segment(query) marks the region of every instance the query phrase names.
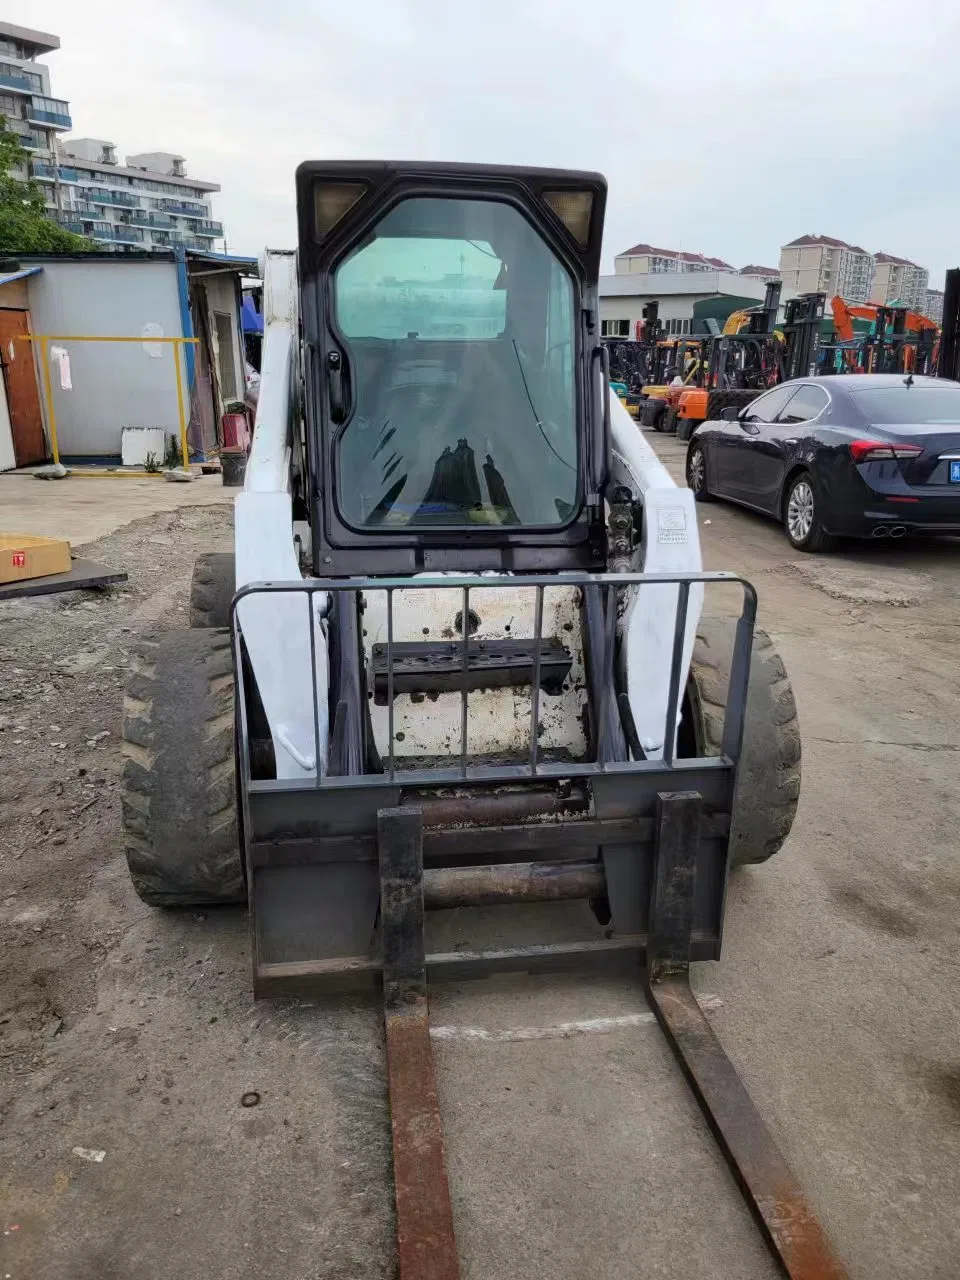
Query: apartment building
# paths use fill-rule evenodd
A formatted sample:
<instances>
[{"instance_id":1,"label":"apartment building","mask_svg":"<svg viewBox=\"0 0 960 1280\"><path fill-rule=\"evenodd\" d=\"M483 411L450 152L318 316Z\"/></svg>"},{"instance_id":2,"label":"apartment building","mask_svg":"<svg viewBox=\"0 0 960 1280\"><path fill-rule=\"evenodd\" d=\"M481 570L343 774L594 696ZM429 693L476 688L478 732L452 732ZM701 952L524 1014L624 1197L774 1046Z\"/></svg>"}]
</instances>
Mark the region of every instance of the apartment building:
<instances>
[{"instance_id":1,"label":"apartment building","mask_svg":"<svg viewBox=\"0 0 960 1280\"><path fill-rule=\"evenodd\" d=\"M942 325L943 317L944 295L943 291L932 289L926 289L922 305L920 309L924 315L938 325Z\"/></svg>"},{"instance_id":2,"label":"apartment building","mask_svg":"<svg viewBox=\"0 0 960 1280\"><path fill-rule=\"evenodd\" d=\"M187 177L185 157L160 151L126 156L123 164L119 163L116 144L97 138L64 139L55 158L42 162L32 162L32 175L44 185L51 215L68 229L96 241L100 247L119 251L165 249L178 246L196 250L215 250L224 233L222 223L213 218L209 195L220 190L219 184Z\"/></svg>"},{"instance_id":3,"label":"apartment building","mask_svg":"<svg viewBox=\"0 0 960 1280\"><path fill-rule=\"evenodd\" d=\"M739 275L764 282L781 278L780 271L774 268L755 264L750 264L741 268L738 273Z\"/></svg>"},{"instance_id":4,"label":"apartment building","mask_svg":"<svg viewBox=\"0 0 960 1280\"><path fill-rule=\"evenodd\" d=\"M923 313L925 306L929 280L929 271L908 260L881 252L874 255L875 267L869 302L883 304L898 303Z\"/></svg>"},{"instance_id":5,"label":"apartment building","mask_svg":"<svg viewBox=\"0 0 960 1280\"><path fill-rule=\"evenodd\" d=\"M701 254L675 250L657 248L648 244L640 243L616 256L614 262L615 274L656 274L678 272L698 272L735 271L731 265L718 258L709 258Z\"/></svg>"},{"instance_id":6,"label":"apartment building","mask_svg":"<svg viewBox=\"0 0 960 1280\"><path fill-rule=\"evenodd\" d=\"M781 247L779 273L785 285L799 293L823 292L829 296L840 295L850 302L867 302L870 291L874 269L873 256L865 249L831 237L820 235L805 235Z\"/></svg>"},{"instance_id":7,"label":"apartment building","mask_svg":"<svg viewBox=\"0 0 960 1280\"><path fill-rule=\"evenodd\" d=\"M0 21L0 113L4 118L7 130L17 135L28 156L44 158L54 153L57 134L72 127L69 103L51 96L50 76L47 66L37 62L37 58L59 49L60 43L58 36ZM29 172L28 164L12 172L13 176L26 180Z\"/></svg>"},{"instance_id":8,"label":"apartment building","mask_svg":"<svg viewBox=\"0 0 960 1280\"><path fill-rule=\"evenodd\" d=\"M16 134L27 154L26 164L12 173L13 177L35 179L43 188L48 214L68 229L91 239L100 247L117 251L163 249L179 246L197 250L215 250L223 236L223 225L213 217L209 196L220 189L218 184L187 177L184 157L173 153L153 152L126 156L124 165L119 163L115 143L98 139L62 137L73 127L69 102L52 97L49 70L36 59L60 48L58 36L0 21L0 110L8 130Z\"/></svg>"}]
</instances>

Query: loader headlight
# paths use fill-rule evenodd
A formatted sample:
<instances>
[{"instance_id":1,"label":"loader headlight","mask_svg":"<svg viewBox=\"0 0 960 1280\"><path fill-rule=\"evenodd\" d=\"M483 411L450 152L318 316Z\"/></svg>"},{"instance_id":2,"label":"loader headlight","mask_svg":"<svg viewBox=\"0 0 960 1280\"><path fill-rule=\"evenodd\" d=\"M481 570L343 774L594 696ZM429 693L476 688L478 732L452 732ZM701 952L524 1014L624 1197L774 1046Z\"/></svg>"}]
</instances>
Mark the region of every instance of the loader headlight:
<instances>
[{"instance_id":1,"label":"loader headlight","mask_svg":"<svg viewBox=\"0 0 960 1280\"><path fill-rule=\"evenodd\" d=\"M586 247L588 243L593 200L593 193L589 191L563 190L543 191L542 198L556 215L581 247Z\"/></svg>"},{"instance_id":2,"label":"loader headlight","mask_svg":"<svg viewBox=\"0 0 960 1280\"><path fill-rule=\"evenodd\" d=\"M333 228L359 200L366 190L366 183L316 183L315 188L315 235L318 240L327 235Z\"/></svg>"}]
</instances>

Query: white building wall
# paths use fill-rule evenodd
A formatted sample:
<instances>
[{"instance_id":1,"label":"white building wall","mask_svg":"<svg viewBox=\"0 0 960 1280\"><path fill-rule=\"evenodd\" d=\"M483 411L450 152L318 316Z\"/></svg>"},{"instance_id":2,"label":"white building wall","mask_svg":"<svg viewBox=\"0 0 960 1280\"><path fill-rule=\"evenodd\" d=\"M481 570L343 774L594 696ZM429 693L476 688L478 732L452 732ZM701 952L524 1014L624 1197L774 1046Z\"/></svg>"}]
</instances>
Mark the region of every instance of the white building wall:
<instances>
[{"instance_id":1,"label":"white building wall","mask_svg":"<svg viewBox=\"0 0 960 1280\"><path fill-rule=\"evenodd\" d=\"M62 387L58 363L50 363L59 451L64 456L120 456L121 434L124 427L160 427L172 435L180 432L173 344L62 341L56 344L68 351L72 389ZM34 333L40 335L183 336L175 262L125 261L118 259L87 262L44 259L42 272L29 278L29 299Z\"/></svg>"}]
</instances>

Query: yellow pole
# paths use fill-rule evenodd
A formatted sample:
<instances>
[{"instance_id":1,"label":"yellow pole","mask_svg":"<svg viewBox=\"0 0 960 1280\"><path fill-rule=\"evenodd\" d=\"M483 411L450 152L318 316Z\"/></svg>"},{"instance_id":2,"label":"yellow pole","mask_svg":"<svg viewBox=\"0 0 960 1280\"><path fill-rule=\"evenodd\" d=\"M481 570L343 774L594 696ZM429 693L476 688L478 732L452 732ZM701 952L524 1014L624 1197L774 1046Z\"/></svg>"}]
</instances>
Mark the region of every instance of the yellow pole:
<instances>
[{"instance_id":1,"label":"yellow pole","mask_svg":"<svg viewBox=\"0 0 960 1280\"><path fill-rule=\"evenodd\" d=\"M48 340L45 336L41 341L41 359L43 367L45 396L51 441L51 447L54 463L58 464L60 460L56 426L55 412L53 400L52 382L50 373L48 349Z\"/></svg>"},{"instance_id":2,"label":"yellow pole","mask_svg":"<svg viewBox=\"0 0 960 1280\"><path fill-rule=\"evenodd\" d=\"M175 365L182 457L182 465L185 469L189 469L189 460L187 438L187 425L185 409L183 399L183 381L180 360L183 343L175 342L173 346L174 361Z\"/></svg>"}]
</instances>

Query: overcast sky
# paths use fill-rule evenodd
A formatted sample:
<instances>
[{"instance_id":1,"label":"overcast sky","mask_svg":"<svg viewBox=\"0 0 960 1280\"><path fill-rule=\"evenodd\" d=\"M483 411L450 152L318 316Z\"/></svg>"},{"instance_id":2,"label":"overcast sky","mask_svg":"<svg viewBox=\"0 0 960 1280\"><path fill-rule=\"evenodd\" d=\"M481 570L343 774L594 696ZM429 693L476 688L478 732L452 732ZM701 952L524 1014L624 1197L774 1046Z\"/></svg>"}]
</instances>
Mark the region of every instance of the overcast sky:
<instances>
[{"instance_id":1,"label":"overcast sky","mask_svg":"<svg viewBox=\"0 0 960 1280\"><path fill-rule=\"evenodd\" d=\"M960 263L960 2L944 0L725 0L607 4L568 0L154 0L148 5L77 5L74 0L6 0L5 19L56 33L63 48L47 57L54 95L70 99L76 134L113 140L122 153L165 149L186 155L189 174L221 183L213 208L226 227L230 251L254 253L294 243L293 170L303 158L412 158L598 168L610 182L604 269L615 253L639 241L718 256L738 266L751 262L776 266L781 243L816 231L913 259L931 270L931 284L941 288L944 268Z\"/></svg>"}]
</instances>

